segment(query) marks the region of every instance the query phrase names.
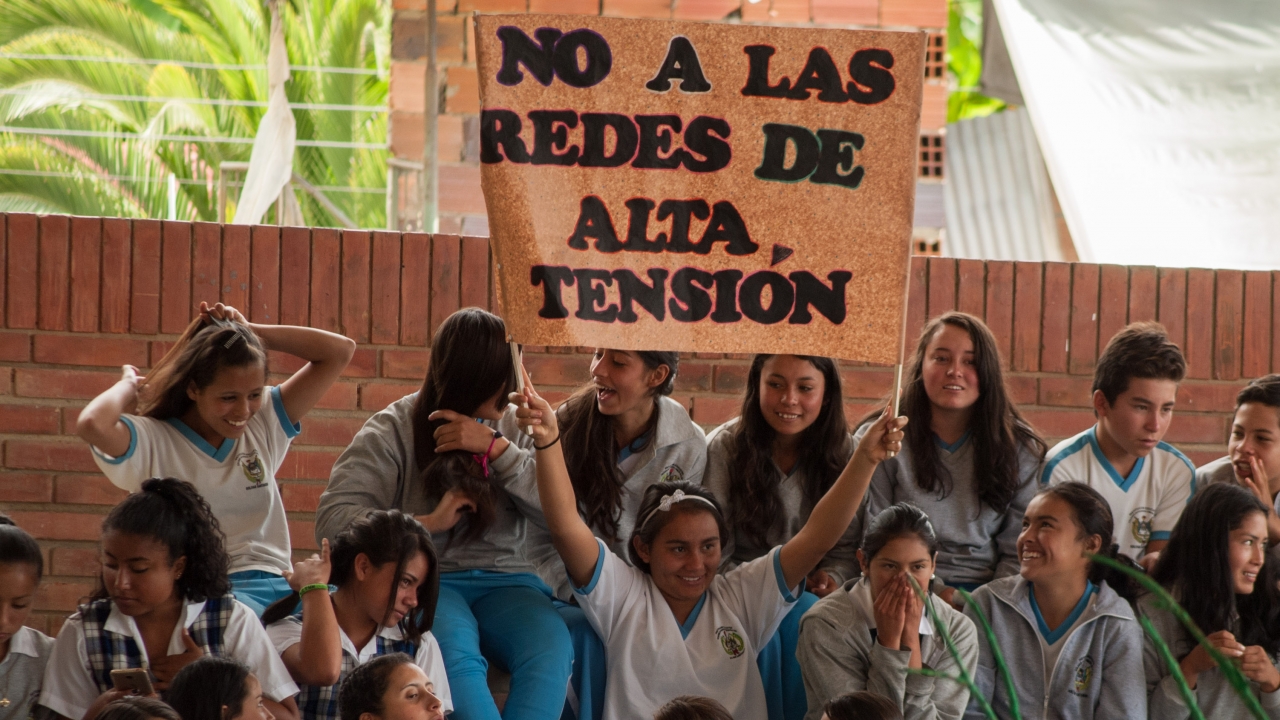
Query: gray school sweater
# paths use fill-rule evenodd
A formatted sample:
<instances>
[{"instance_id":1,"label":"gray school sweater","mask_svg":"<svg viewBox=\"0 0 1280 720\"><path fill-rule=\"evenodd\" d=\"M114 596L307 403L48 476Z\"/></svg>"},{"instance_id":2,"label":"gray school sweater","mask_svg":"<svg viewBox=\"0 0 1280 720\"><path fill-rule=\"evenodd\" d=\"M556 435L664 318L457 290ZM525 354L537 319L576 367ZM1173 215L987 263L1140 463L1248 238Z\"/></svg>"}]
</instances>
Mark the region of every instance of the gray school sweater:
<instances>
[{"instance_id":1,"label":"gray school sweater","mask_svg":"<svg viewBox=\"0 0 1280 720\"><path fill-rule=\"evenodd\" d=\"M904 439L902 450L896 457L880 463L873 476L864 507L866 525L879 513L895 503L907 502L923 510L933 524L939 543L936 572L939 579L950 586L959 583L980 584L1016 574L1019 570L1015 546L1026 507L1039 488L1037 481L1039 461L1025 446L1020 453L1020 486L1007 511L1000 513L980 502L977 495L972 442L966 437L960 446L952 451L939 447L939 459L951 476L951 493L941 498L938 492L926 492L920 488L913 470L908 444ZM868 422L855 431L854 440L859 441L869 427Z\"/></svg>"},{"instance_id":2,"label":"gray school sweater","mask_svg":"<svg viewBox=\"0 0 1280 720\"><path fill-rule=\"evenodd\" d=\"M798 463L790 475L784 476L777 466L778 490L782 501L783 523L770 534L764 546L754 543L742 528L731 528L729 543L722 550L726 561L725 570L765 555L773 548L788 541L797 534L807 521L813 507L804 498L805 474ZM732 514L731 508L734 500L730 486L730 461L733 450L733 435L739 421L736 417L717 428L708 436L707 469L704 484L714 495L724 509L727 516ZM838 586L860 575L856 554L862 538L862 516L858 512L844 534L830 552L822 560L816 568L828 572ZM856 447L850 437L842 451L846 463Z\"/></svg>"},{"instance_id":3,"label":"gray school sweater","mask_svg":"<svg viewBox=\"0 0 1280 720\"><path fill-rule=\"evenodd\" d=\"M373 510L397 509L417 516L433 511L440 499L428 496L415 461L411 414L417 393L403 397L369 419L333 466L327 490L322 494L316 516L315 537L332 539L352 522ZM543 543L549 536L540 506L500 490L501 480L533 469L533 440L522 432L516 423L513 406L509 406L496 426L512 444L489 466L496 479L496 517L492 526L480 537L469 542L453 541L453 531L433 537L439 555L441 572L477 569L511 572L536 572L536 568L526 556L526 549L534 538Z\"/></svg>"},{"instance_id":4,"label":"gray school sweater","mask_svg":"<svg viewBox=\"0 0 1280 720\"><path fill-rule=\"evenodd\" d=\"M1142 669L1142 630L1129 604L1102 582L1066 639L1050 676L1049 688L1045 689L1045 665L1035 616L1030 604L1029 583L1019 575L993 581L973 592L973 599L988 620L1013 677L1014 687L1019 699L1023 720L1145 720L1147 714ZM999 677L986 635L978 631L979 659L975 682L999 717L1010 717L1009 699L1003 677ZM971 699L965 717L974 720L985 718L976 699ZM965 612L979 625L972 607Z\"/></svg>"},{"instance_id":5,"label":"gray school sweater","mask_svg":"<svg viewBox=\"0 0 1280 720\"><path fill-rule=\"evenodd\" d=\"M1176 681L1150 638L1145 636L1143 658L1150 717L1154 720L1180 720L1190 717L1190 711L1184 703ZM1226 678L1217 667L1200 673L1193 691L1196 701L1206 718L1247 720L1251 715ZM1147 594L1138 599L1138 611L1150 620L1176 660L1180 660L1195 648L1196 643L1184 626L1168 611L1157 607L1155 595ZM1269 718L1280 718L1280 692L1262 693L1257 683L1251 683L1252 690ZM1273 654L1271 662L1276 663L1277 659Z\"/></svg>"},{"instance_id":6,"label":"gray school sweater","mask_svg":"<svg viewBox=\"0 0 1280 720\"><path fill-rule=\"evenodd\" d=\"M961 682L907 672L911 651L887 649L875 637L874 619L854 598L854 593L864 593L869 601L868 581L864 578L851 581L814 605L802 618L796 656L802 671L809 706L804 720L820 720L827 702L844 694L861 691L870 691L894 700L907 720L957 719L962 717L969 699L969 690ZM965 669L972 678L978 663L977 631L972 621L936 596L932 604L954 642ZM921 654L924 667L952 676L959 676L959 666L939 635L921 634Z\"/></svg>"},{"instance_id":7,"label":"gray school sweater","mask_svg":"<svg viewBox=\"0 0 1280 720\"><path fill-rule=\"evenodd\" d=\"M683 480L698 485L702 484L707 455L706 437L704 431L690 419L689 414L680 403L666 396L659 396L654 440L626 462L625 477L617 526L617 539L610 542L599 528L592 527L593 532L608 545L615 554L629 561L627 548L634 530L637 512L646 489L657 482ZM561 559L551 543L549 534L540 533L530 542L526 553L539 574L561 600L569 601L572 597L571 585ZM527 504L541 507L537 489L536 464L530 462L511 473L499 474L498 480L502 488Z\"/></svg>"}]
</instances>

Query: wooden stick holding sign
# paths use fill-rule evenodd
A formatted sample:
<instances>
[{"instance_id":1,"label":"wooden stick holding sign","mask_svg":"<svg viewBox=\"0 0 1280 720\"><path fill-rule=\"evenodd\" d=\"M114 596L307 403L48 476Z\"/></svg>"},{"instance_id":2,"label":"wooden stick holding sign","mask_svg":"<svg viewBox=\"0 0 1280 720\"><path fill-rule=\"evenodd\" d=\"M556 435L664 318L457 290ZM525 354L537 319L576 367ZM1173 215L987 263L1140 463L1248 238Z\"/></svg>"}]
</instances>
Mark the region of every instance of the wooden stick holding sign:
<instances>
[{"instance_id":1,"label":"wooden stick holding sign","mask_svg":"<svg viewBox=\"0 0 1280 720\"><path fill-rule=\"evenodd\" d=\"M516 376L516 392L523 395L525 391L524 377L520 370L522 362L519 344L509 335L509 343L512 361ZM524 433L532 438L533 432L532 425L523 428ZM528 404L526 403L521 406L528 409Z\"/></svg>"}]
</instances>

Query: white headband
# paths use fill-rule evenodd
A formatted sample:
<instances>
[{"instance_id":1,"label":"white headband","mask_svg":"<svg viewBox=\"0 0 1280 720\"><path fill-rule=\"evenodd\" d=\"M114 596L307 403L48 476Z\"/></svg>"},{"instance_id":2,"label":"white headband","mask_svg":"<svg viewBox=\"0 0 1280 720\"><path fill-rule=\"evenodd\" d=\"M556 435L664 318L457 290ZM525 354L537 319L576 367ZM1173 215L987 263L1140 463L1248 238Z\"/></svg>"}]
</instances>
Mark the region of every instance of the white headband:
<instances>
[{"instance_id":1,"label":"white headband","mask_svg":"<svg viewBox=\"0 0 1280 720\"><path fill-rule=\"evenodd\" d=\"M687 495L681 490L677 489L674 493L663 496L660 501L657 507L648 513L641 522L637 528L643 529L657 512L667 512L671 510L673 505L685 501L698 501L703 503L714 511L718 511L716 505L709 499L696 495Z\"/></svg>"}]
</instances>

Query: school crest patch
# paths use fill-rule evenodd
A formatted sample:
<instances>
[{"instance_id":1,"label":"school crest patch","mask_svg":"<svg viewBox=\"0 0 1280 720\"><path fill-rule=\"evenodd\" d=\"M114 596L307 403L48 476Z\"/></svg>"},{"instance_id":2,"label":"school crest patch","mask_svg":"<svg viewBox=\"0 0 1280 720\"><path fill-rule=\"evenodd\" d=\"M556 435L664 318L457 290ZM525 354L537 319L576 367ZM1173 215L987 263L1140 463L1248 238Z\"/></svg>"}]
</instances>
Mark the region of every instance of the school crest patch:
<instances>
[{"instance_id":1,"label":"school crest patch","mask_svg":"<svg viewBox=\"0 0 1280 720\"><path fill-rule=\"evenodd\" d=\"M1090 685L1094 668L1094 664L1091 656L1087 655L1075 666L1074 677L1074 689L1076 693L1086 693Z\"/></svg>"},{"instance_id":2,"label":"school crest patch","mask_svg":"<svg viewBox=\"0 0 1280 720\"><path fill-rule=\"evenodd\" d=\"M660 474L659 478L659 482L665 483L670 482L678 482L683 480L684 476L682 468L677 464L672 464L664 469Z\"/></svg>"},{"instance_id":3,"label":"school crest patch","mask_svg":"<svg viewBox=\"0 0 1280 720\"><path fill-rule=\"evenodd\" d=\"M1132 534L1139 546L1145 546L1150 540L1155 513L1154 508L1144 507L1140 507L1135 509L1131 512L1129 517L1130 529Z\"/></svg>"},{"instance_id":4,"label":"school crest patch","mask_svg":"<svg viewBox=\"0 0 1280 720\"><path fill-rule=\"evenodd\" d=\"M741 635L733 628L729 626L724 626L716 629L716 634L723 649L730 658L735 659L744 655L746 650L744 641Z\"/></svg>"},{"instance_id":5,"label":"school crest patch","mask_svg":"<svg viewBox=\"0 0 1280 720\"><path fill-rule=\"evenodd\" d=\"M239 454L236 459L242 470L246 478L255 485L259 485L265 483L265 470L257 451L253 450L252 452Z\"/></svg>"}]
</instances>

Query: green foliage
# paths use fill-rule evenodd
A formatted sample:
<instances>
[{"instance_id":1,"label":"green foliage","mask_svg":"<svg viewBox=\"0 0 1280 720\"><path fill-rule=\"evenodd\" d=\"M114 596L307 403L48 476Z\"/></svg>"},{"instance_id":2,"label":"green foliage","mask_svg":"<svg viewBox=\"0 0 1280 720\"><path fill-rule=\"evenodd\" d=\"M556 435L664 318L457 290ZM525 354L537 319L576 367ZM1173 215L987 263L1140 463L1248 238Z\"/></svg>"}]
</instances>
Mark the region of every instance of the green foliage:
<instances>
[{"instance_id":1,"label":"green foliage","mask_svg":"<svg viewBox=\"0 0 1280 720\"><path fill-rule=\"evenodd\" d=\"M1147 635L1151 638L1162 660L1170 670L1177 684L1184 703L1189 710L1193 720L1204 720L1203 712L1199 707L1194 693L1187 682L1181 670L1179 663L1173 656L1167 644L1155 628L1149 618L1141 616L1139 621Z\"/></svg>"},{"instance_id":2,"label":"green foliage","mask_svg":"<svg viewBox=\"0 0 1280 720\"><path fill-rule=\"evenodd\" d=\"M914 577L908 574L907 578L916 594L923 602L928 616L938 634L942 639L948 651L960 671L956 677L925 668L909 671L928 676L946 678L968 687L971 697L977 699L984 714L989 720L997 720L996 714L988 701L974 682L967 671L946 625L936 613L933 595L926 595ZM976 612L981 616L981 610L974 607Z\"/></svg>"},{"instance_id":3,"label":"green foliage","mask_svg":"<svg viewBox=\"0 0 1280 720\"><path fill-rule=\"evenodd\" d=\"M948 124L969 118L986 116L1004 109L1008 106L1003 101L983 95L976 89L981 79L982 63L981 49L982 37L982 0L950 0L947 36L947 58L948 68L958 84L948 96Z\"/></svg>"},{"instance_id":4,"label":"green foliage","mask_svg":"<svg viewBox=\"0 0 1280 720\"><path fill-rule=\"evenodd\" d=\"M171 172L180 180L178 218L216 221L217 167L223 161L248 161L252 145L162 140L158 136L253 138L266 106L207 104L206 99L267 102L266 69L191 68L176 63L201 63L266 66L270 13L263 0L0 0L0 120L0 124L37 130L101 131L144 135L139 139L90 138L0 132L0 168L30 172L26 175L0 174L0 212L10 210L156 218L167 214L166 179ZM366 68L377 74L324 73L295 69L285 88L291 103L384 106L388 96L390 0L281 0L281 14L291 65ZM385 189L388 150L297 147L293 170L314 185ZM382 112L293 108L299 139L386 144L387 115ZM328 192L336 205L362 227L385 227L385 198L383 193ZM298 195L307 224L335 226L337 222L307 194ZM73 57L175 61L161 64L96 63ZM71 59L22 59L2 55L74 55ZM162 101L133 100L126 97L170 98Z\"/></svg>"}]
</instances>

